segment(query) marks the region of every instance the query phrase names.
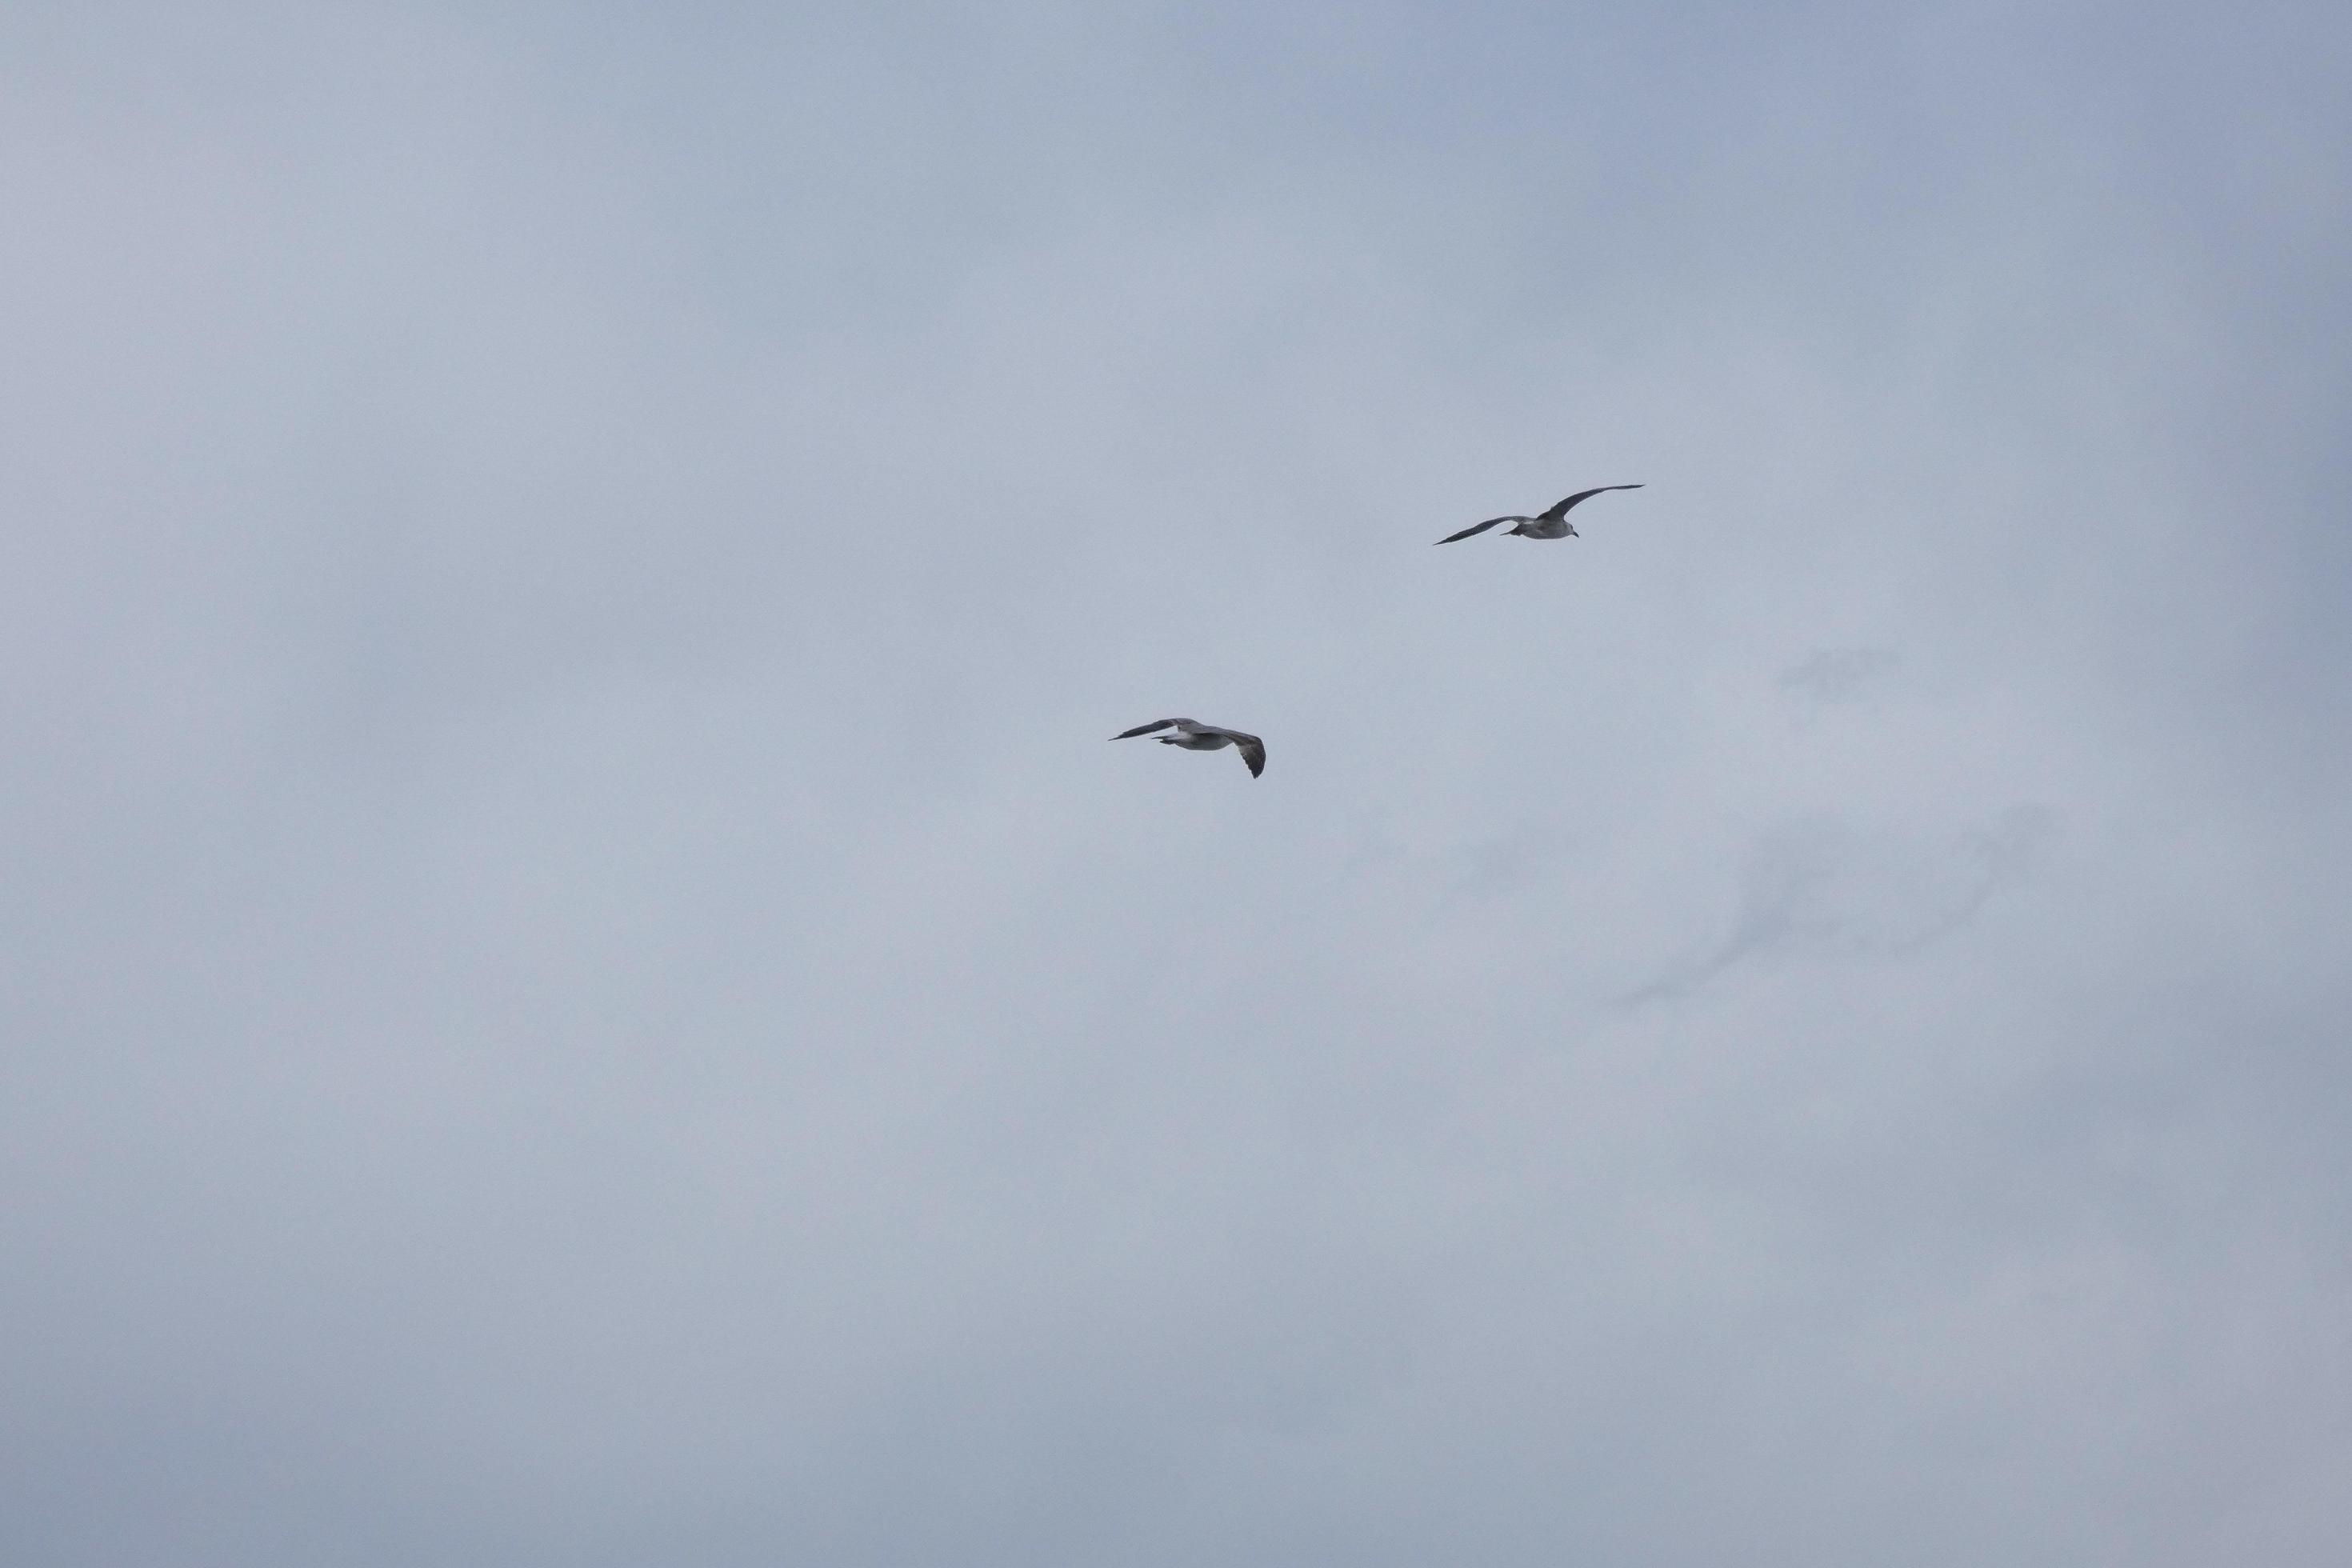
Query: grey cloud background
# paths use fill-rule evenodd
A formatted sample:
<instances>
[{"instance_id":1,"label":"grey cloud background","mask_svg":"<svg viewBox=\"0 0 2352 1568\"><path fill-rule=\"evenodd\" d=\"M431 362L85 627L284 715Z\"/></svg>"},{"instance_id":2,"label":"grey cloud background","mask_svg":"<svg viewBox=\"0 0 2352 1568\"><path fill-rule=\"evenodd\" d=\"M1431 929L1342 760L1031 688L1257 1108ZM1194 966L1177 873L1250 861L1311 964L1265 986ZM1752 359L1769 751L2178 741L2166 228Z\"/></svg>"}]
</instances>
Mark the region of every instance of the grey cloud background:
<instances>
[{"instance_id":1,"label":"grey cloud background","mask_svg":"<svg viewBox=\"0 0 2352 1568\"><path fill-rule=\"evenodd\" d=\"M2352 1124L2346 494L2348 26L2332 7L1630 8L376 6L11 6L0 39L0 1555L14 1563L2340 1563L2352 1546ZM1474 519L1623 479L1573 542L1427 542ZM1262 731L1267 774L1101 737L1170 711Z\"/></svg>"}]
</instances>

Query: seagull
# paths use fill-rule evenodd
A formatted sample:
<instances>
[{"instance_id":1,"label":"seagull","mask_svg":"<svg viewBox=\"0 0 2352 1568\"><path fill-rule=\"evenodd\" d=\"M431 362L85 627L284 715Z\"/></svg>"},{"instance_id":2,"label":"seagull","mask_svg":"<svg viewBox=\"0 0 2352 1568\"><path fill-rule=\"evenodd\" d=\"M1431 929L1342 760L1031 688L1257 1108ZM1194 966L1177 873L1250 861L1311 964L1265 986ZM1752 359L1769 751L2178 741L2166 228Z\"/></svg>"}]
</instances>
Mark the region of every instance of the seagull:
<instances>
[{"instance_id":1,"label":"seagull","mask_svg":"<svg viewBox=\"0 0 2352 1568\"><path fill-rule=\"evenodd\" d=\"M1603 486L1570 495L1537 517L1506 516L1490 519L1461 531L1435 542L1442 544L1466 538L1506 522L1514 524L1508 533L1536 539L1555 539L1564 536L1579 536L1578 531L1567 520L1566 513L1581 501L1604 491L1644 488L1640 484Z\"/></svg>"},{"instance_id":2,"label":"seagull","mask_svg":"<svg viewBox=\"0 0 2352 1568\"><path fill-rule=\"evenodd\" d=\"M1157 736L1160 743L1199 751L1209 751L1234 745L1254 778L1263 773L1265 760L1265 743L1257 737L1242 731L1200 723L1186 718L1173 718L1148 723L1121 732L1110 739L1118 740L1139 737L1173 727L1177 733Z\"/></svg>"}]
</instances>

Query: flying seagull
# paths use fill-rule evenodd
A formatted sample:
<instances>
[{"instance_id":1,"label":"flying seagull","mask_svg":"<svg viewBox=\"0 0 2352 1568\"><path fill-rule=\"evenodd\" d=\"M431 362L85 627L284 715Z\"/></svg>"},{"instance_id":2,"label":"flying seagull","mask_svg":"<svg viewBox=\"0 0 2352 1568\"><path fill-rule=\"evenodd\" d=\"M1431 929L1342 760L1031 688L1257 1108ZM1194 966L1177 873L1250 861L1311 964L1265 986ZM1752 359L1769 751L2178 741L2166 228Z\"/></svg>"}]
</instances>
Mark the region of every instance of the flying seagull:
<instances>
[{"instance_id":1,"label":"flying seagull","mask_svg":"<svg viewBox=\"0 0 2352 1568\"><path fill-rule=\"evenodd\" d=\"M1214 750L1235 745L1253 777L1258 776L1264 770L1265 756L1265 745L1258 737L1234 730L1202 724L1185 718L1174 718L1139 726L1110 738L1116 740L1139 737L1173 727L1176 733L1158 736L1159 742L1198 751Z\"/></svg>"},{"instance_id":2,"label":"flying seagull","mask_svg":"<svg viewBox=\"0 0 2352 1568\"><path fill-rule=\"evenodd\" d=\"M1580 536L1565 515L1570 510L1591 497L1605 491L1644 488L1638 484L1598 487L1569 496L1536 517L1506 516L1490 519L1461 531L1435 542L1441 544L1466 538L1506 522L1514 524L1508 533L1537 539L1554 539L1565 536Z\"/></svg>"}]
</instances>

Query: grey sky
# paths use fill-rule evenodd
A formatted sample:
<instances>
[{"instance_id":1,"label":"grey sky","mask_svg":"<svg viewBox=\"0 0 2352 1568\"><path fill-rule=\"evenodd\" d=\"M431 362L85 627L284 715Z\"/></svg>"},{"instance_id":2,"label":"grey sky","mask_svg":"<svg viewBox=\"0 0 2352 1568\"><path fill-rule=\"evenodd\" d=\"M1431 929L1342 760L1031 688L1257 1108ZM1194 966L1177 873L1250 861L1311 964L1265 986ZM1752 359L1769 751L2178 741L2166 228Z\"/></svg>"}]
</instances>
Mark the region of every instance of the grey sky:
<instances>
[{"instance_id":1,"label":"grey sky","mask_svg":"<svg viewBox=\"0 0 2352 1568\"><path fill-rule=\"evenodd\" d=\"M10 1564L622 1563L2328 1564L2352 1555L2352 549L2351 26L2339 7L1124 6L120 5L30 2L0 10L0 1550ZM1570 541L1429 542L1472 521L1621 481ZM1268 769L1103 737L1171 712L1264 734Z\"/></svg>"}]
</instances>

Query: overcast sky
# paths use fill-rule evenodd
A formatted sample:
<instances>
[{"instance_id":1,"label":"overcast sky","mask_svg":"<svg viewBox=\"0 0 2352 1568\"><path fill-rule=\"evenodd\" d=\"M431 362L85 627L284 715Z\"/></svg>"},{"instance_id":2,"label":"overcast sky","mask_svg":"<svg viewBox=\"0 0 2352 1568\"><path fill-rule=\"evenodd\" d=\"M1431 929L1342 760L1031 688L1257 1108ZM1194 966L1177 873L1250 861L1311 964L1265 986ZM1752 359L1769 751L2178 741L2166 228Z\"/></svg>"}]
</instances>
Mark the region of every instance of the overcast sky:
<instances>
[{"instance_id":1,"label":"overcast sky","mask_svg":"<svg viewBox=\"0 0 2352 1568\"><path fill-rule=\"evenodd\" d=\"M1632 5L163 4L18 0L0 10L0 1557L12 1565L2339 1565L2352 1540L2352 15L2337 5ZM1590 485L1642 483L1579 510L1581 539L1431 541ZM1106 736L1174 713L1262 733L1268 769Z\"/></svg>"}]
</instances>

